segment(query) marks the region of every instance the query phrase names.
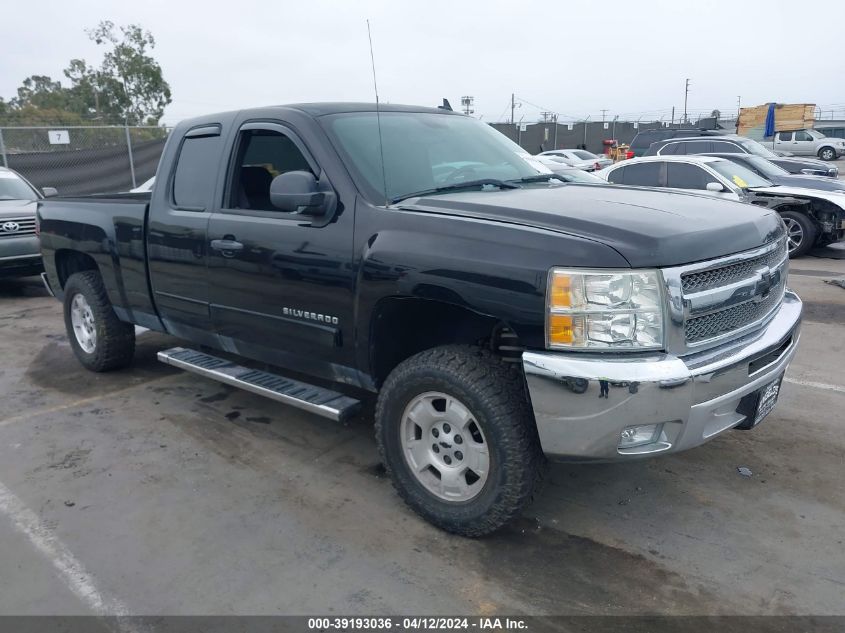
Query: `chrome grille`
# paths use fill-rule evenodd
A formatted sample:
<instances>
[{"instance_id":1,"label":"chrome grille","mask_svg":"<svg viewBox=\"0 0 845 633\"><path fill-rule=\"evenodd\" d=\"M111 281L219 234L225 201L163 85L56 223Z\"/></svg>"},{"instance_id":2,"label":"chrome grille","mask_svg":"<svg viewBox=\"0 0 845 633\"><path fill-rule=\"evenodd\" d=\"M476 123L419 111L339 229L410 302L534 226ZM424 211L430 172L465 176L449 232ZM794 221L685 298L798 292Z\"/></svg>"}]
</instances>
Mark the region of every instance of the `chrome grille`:
<instances>
[{"instance_id":1,"label":"chrome grille","mask_svg":"<svg viewBox=\"0 0 845 633\"><path fill-rule=\"evenodd\" d=\"M682 288L685 294L726 285L752 277L759 268L766 266L773 269L787 257L787 241L783 238L776 249L757 257L726 266L682 275Z\"/></svg>"},{"instance_id":2,"label":"chrome grille","mask_svg":"<svg viewBox=\"0 0 845 633\"><path fill-rule=\"evenodd\" d=\"M35 229L36 221L33 216L21 218L0 218L0 239L7 237L17 237L35 234Z\"/></svg>"},{"instance_id":3,"label":"chrome grille","mask_svg":"<svg viewBox=\"0 0 845 633\"><path fill-rule=\"evenodd\" d=\"M687 320L684 329L687 342L692 343L717 337L722 334L727 333L764 318L782 301L785 287L783 282L776 287L772 289L769 295L760 302L749 301L721 311Z\"/></svg>"},{"instance_id":4,"label":"chrome grille","mask_svg":"<svg viewBox=\"0 0 845 633\"><path fill-rule=\"evenodd\" d=\"M668 301L667 313L669 318L666 343L669 351L681 355L700 351L748 333L759 327L777 310L783 299L788 273L788 254L785 234L782 230L773 240L758 248L704 262L662 269Z\"/></svg>"}]
</instances>

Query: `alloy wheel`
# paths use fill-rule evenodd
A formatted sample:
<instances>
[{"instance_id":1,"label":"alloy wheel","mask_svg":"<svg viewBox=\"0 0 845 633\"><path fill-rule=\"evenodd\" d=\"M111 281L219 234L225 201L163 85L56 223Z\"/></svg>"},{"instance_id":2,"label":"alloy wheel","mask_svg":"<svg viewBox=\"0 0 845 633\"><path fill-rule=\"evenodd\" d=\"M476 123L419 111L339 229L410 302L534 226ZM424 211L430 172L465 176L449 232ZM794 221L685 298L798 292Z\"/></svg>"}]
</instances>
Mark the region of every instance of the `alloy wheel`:
<instances>
[{"instance_id":1,"label":"alloy wheel","mask_svg":"<svg viewBox=\"0 0 845 633\"><path fill-rule=\"evenodd\" d=\"M71 302L70 313L74 334L77 342L82 350L89 354L93 353L96 348L97 339L96 326L91 308L83 294L79 293L74 296Z\"/></svg>"},{"instance_id":2,"label":"alloy wheel","mask_svg":"<svg viewBox=\"0 0 845 633\"><path fill-rule=\"evenodd\" d=\"M800 223L791 218L784 218L784 222L786 226L788 242L788 250L790 254L800 247L804 239L804 231Z\"/></svg>"},{"instance_id":3,"label":"alloy wheel","mask_svg":"<svg viewBox=\"0 0 845 633\"><path fill-rule=\"evenodd\" d=\"M489 476L490 466L489 446L479 424L469 409L456 398L441 392L425 392L413 398L404 410L400 427L403 456L415 478L430 492L441 500L453 502L466 502L480 494Z\"/></svg>"}]
</instances>

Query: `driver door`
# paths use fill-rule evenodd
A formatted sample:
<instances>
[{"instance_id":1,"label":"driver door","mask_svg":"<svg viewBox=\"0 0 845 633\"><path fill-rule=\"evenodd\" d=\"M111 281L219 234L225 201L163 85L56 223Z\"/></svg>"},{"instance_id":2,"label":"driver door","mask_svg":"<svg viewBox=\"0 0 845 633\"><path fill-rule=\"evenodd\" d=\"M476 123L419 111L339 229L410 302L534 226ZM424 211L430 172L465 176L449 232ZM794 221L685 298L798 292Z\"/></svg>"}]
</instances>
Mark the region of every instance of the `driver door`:
<instances>
[{"instance_id":1,"label":"driver door","mask_svg":"<svg viewBox=\"0 0 845 633\"><path fill-rule=\"evenodd\" d=\"M309 171L322 180L327 177L297 135L284 125L272 122L251 122L240 126L222 203L211 215L208 226L208 253L210 308L212 321L223 347L249 357L317 375L331 376L331 363L343 362L344 353L351 353L353 273L351 267L354 200L339 200L338 211L331 222L279 210L271 204L269 190L274 177L289 171ZM348 352L341 348L345 339Z\"/></svg>"}]
</instances>

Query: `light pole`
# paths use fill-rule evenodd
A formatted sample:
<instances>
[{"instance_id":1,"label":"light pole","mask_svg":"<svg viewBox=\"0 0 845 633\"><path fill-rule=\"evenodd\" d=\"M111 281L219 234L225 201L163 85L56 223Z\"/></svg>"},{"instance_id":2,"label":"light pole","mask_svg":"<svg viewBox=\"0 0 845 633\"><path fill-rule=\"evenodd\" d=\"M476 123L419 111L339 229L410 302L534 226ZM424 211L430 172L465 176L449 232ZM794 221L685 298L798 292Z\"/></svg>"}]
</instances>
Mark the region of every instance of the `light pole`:
<instances>
[{"instance_id":1,"label":"light pole","mask_svg":"<svg viewBox=\"0 0 845 633\"><path fill-rule=\"evenodd\" d=\"M587 134L588 122L590 118L591 115L588 115L584 121L584 134L583 149L587 150L586 149L587 143Z\"/></svg>"},{"instance_id":2,"label":"light pole","mask_svg":"<svg viewBox=\"0 0 845 633\"><path fill-rule=\"evenodd\" d=\"M687 106L690 80L688 77L686 80L685 88L684 111L684 122L687 123L689 122L687 112Z\"/></svg>"}]
</instances>

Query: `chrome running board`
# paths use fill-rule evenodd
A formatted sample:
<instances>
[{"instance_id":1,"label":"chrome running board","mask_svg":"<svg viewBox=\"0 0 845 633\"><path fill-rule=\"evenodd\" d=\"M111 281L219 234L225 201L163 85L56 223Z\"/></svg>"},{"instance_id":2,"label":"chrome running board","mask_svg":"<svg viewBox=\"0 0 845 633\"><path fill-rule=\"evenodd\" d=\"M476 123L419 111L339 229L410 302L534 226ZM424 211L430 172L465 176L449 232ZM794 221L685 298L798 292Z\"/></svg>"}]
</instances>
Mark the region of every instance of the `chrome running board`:
<instances>
[{"instance_id":1,"label":"chrome running board","mask_svg":"<svg viewBox=\"0 0 845 633\"><path fill-rule=\"evenodd\" d=\"M177 347L158 352L158 360L178 368L233 386L336 421L344 421L357 412L360 407L360 401L331 390L280 376L264 371L247 368L230 361L191 349Z\"/></svg>"}]
</instances>

